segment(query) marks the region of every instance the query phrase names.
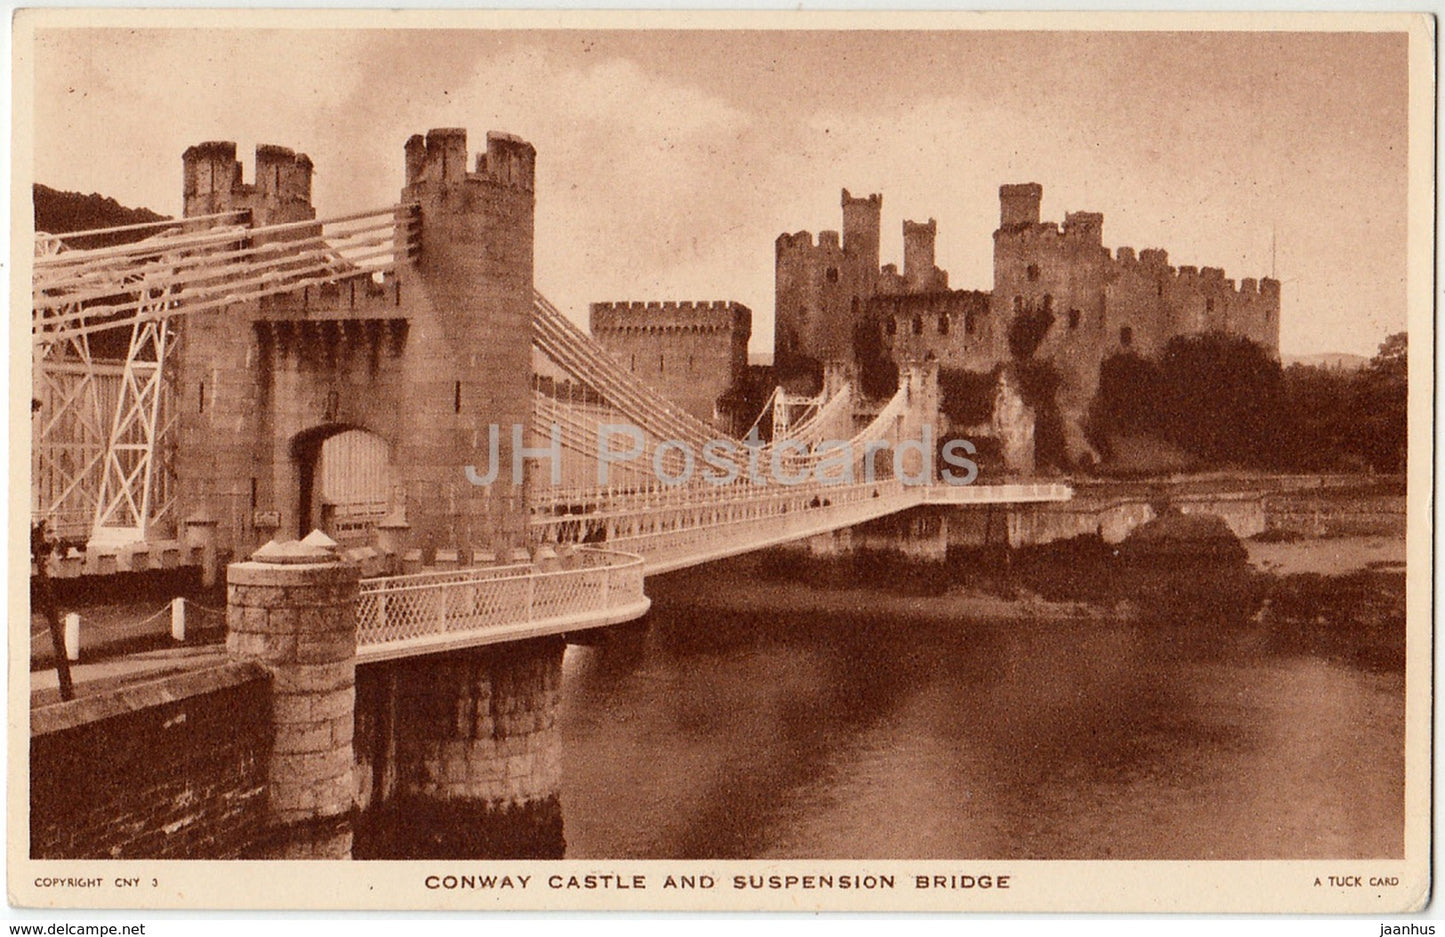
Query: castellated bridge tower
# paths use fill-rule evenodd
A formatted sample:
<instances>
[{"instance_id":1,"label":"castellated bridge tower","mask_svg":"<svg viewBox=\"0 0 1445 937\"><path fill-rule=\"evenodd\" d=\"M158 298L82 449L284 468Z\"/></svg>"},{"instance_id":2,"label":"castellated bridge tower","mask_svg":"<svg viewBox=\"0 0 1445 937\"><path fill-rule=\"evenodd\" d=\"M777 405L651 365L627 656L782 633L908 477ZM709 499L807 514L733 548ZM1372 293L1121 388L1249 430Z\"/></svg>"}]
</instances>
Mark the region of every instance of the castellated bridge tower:
<instances>
[{"instance_id":1,"label":"castellated bridge tower","mask_svg":"<svg viewBox=\"0 0 1445 937\"><path fill-rule=\"evenodd\" d=\"M529 421L535 151L528 142L493 132L469 172L466 131L441 128L405 143L405 185L395 217L384 209L374 223L382 250L392 250L391 230L415 229L411 254L402 252L385 276L359 268L324 239L321 225L301 225L280 235L302 255L325 257L334 274L289 291L185 317L177 356L178 442L176 461L182 520L213 527L218 548L241 558L272 537L292 538L319 527L346 546L376 546L382 529L425 562L484 562L488 552L503 558L526 542L525 486L512 478L512 428ZM312 221L310 159L280 147L257 147L255 183L244 185L234 143L205 143L187 150L183 160L187 216L247 208L253 225ZM485 486L468 481L467 466L484 478L490 465L489 426L499 426L496 479Z\"/></svg>"},{"instance_id":2,"label":"castellated bridge tower","mask_svg":"<svg viewBox=\"0 0 1445 937\"><path fill-rule=\"evenodd\" d=\"M237 147L234 142L211 141L191 147L183 155L184 185L184 215L188 217L238 210L249 211L251 224L266 225L311 220L316 217L311 202L312 161L304 154L297 154L289 148L266 144L258 145L255 152L255 183L242 183L242 164L236 159Z\"/></svg>"}]
</instances>

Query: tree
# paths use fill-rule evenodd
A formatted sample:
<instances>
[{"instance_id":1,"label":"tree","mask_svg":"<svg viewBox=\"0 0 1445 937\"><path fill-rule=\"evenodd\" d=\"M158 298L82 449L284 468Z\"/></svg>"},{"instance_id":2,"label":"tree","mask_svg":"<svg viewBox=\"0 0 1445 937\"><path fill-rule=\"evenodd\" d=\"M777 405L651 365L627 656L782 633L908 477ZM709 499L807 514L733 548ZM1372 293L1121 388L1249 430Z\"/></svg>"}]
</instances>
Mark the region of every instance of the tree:
<instances>
[{"instance_id":1,"label":"tree","mask_svg":"<svg viewBox=\"0 0 1445 937\"><path fill-rule=\"evenodd\" d=\"M992 414L995 390L997 383L997 369L985 372L974 372L962 369L939 367L940 410L956 429L988 422Z\"/></svg>"},{"instance_id":2,"label":"tree","mask_svg":"<svg viewBox=\"0 0 1445 937\"><path fill-rule=\"evenodd\" d=\"M1096 395L1089 408L1087 427L1091 442L1102 451L1108 451L1110 437L1116 435L1142 435L1155 433L1158 428L1158 403L1160 395L1160 372L1158 364L1129 350L1109 356L1102 362Z\"/></svg>"},{"instance_id":3,"label":"tree","mask_svg":"<svg viewBox=\"0 0 1445 937\"><path fill-rule=\"evenodd\" d=\"M1159 429L1166 439L1209 463L1221 464L1263 465L1271 462L1285 403L1281 367L1261 346L1245 338L1216 332L1175 337L1168 342L1160 363Z\"/></svg>"},{"instance_id":4,"label":"tree","mask_svg":"<svg viewBox=\"0 0 1445 937\"><path fill-rule=\"evenodd\" d=\"M1379 472L1400 472L1405 470L1408 444L1408 375L1407 334L1403 332L1389 335L1380 346L1377 353L1357 376L1355 396L1355 420L1351 430L1355 451Z\"/></svg>"},{"instance_id":5,"label":"tree","mask_svg":"<svg viewBox=\"0 0 1445 937\"><path fill-rule=\"evenodd\" d=\"M855 324L853 338L854 357L858 364L860 388L865 395L875 399L889 399L898 389L899 373L897 365L885 351L880 333L881 325L875 318L864 318Z\"/></svg>"}]
</instances>

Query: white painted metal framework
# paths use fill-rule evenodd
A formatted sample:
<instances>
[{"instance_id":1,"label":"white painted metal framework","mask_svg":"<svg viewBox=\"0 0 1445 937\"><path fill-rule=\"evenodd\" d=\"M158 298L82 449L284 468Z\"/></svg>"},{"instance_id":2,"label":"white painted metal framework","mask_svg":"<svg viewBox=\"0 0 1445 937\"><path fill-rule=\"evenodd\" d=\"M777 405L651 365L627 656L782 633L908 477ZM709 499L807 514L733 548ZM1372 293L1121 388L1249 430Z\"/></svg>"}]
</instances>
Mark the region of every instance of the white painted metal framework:
<instances>
[{"instance_id":1,"label":"white painted metal framework","mask_svg":"<svg viewBox=\"0 0 1445 937\"><path fill-rule=\"evenodd\" d=\"M251 227L240 212L58 235L36 234L32 288L32 515L56 538L113 545L175 535L173 357L183 316L368 272L386 272L407 261L415 248L416 206L400 205L333 219ZM83 247L124 234L142 238L118 246Z\"/></svg>"}]
</instances>

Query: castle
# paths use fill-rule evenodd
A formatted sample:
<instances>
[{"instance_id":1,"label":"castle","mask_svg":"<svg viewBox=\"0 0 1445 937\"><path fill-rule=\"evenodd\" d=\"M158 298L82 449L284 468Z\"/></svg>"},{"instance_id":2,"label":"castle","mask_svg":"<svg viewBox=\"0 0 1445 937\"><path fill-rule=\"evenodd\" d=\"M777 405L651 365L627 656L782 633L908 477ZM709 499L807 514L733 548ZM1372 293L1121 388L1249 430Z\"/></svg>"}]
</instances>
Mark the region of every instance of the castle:
<instances>
[{"instance_id":1,"label":"castle","mask_svg":"<svg viewBox=\"0 0 1445 937\"><path fill-rule=\"evenodd\" d=\"M843 238L835 232L781 234L776 241L775 367L783 377L832 361L855 361L859 334L869 332L896 363L932 358L945 368L984 373L1019 356L1048 361L1060 372L1058 400L1071 457L1089 453L1079 426L1097 388L1100 365L1108 357L1123 350L1156 357L1174 336L1216 331L1247 337L1278 358L1280 288L1277 279L1245 279L1237 285L1218 268L1171 267L1165 251L1121 247L1112 253L1102 243L1103 215L1090 212L1068 212L1061 224L1040 221L1041 185L1033 183L1000 186L1000 221L994 236L994 280L991 292L948 289L947 273L934 267L935 222L903 222L904 270L878 265L881 195L859 199L842 190ZM1024 350L1010 346L1015 323L1033 325L1037 345Z\"/></svg>"},{"instance_id":2,"label":"castle","mask_svg":"<svg viewBox=\"0 0 1445 937\"><path fill-rule=\"evenodd\" d=\"M595 340L638 378L699 419L726 428L732 424L733 398L745 380L748 366L747 346L751 335L751 310L737 302L594 302L590 307L590 330Z\"/></svg>"}]
</instances>

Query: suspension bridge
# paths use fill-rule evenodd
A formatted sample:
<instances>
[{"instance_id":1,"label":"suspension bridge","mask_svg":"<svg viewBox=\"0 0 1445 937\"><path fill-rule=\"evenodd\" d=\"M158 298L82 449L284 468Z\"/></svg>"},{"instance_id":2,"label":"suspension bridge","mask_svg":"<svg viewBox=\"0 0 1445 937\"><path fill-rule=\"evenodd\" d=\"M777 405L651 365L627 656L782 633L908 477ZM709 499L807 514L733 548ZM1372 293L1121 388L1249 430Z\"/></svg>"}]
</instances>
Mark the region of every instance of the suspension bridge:
<instances>
[{"instance_id":1,"label":"suspension bridge","mask_svg":"<svg viewBox=\"0 0 1445 937\"><path fill-rule=\"evenodd\" d=\"M201 144L184 156L186 216L174 221L36 237L32 285L32 516L60 545L55 568L102 572L97 556L148 557L152 566L250 554L262 544L319 529L371 571L358 602L360 659L383 659L601 626L638 617L647 610L644 577L857 525L924 505L1012 504L1066 500L1070 489L1058 484L944 484L922 444L938 424L937 374L925 363L905 367L891 399L868 402L846 378L830 373L819 396L802 400L774 394L770 438L726 436L638 380L533 288L531 258L535 151L522 140L494 133L469 172L464 131L442 130L408 141L402 202L380 209L318 220L310 206L310 160L278 147L258 147L254 184L243 184L233 144Z\"/></svg>"}]
</instances>

